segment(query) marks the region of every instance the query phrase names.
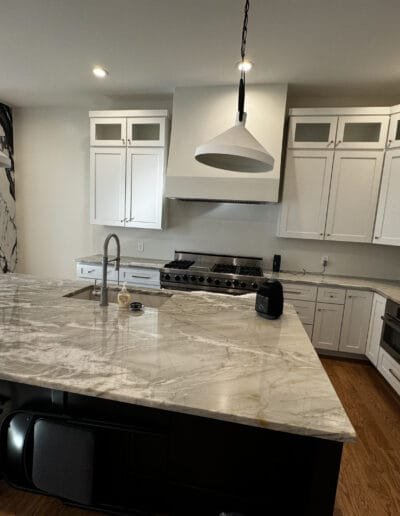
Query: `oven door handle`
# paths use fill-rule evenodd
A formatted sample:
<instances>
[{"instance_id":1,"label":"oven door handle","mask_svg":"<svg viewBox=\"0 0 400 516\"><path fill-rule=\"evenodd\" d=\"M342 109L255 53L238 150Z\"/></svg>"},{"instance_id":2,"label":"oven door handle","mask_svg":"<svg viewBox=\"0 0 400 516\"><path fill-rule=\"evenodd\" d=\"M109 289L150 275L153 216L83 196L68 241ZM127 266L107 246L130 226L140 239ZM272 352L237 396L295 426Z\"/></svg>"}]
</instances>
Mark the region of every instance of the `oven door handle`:
<instances>
[{"instance_id":1,"label":"oven door handle","mask_svg":"<svg viewBox=\"0 0 400 516\"><path fill-rule=\"evenodd\" d=\"M386 324L394 330L400 333L400 323L399 325L394 322L393 322L386 316L382 316L381 318L384 323L385 324Z\"/></svg>"}]
</instances>

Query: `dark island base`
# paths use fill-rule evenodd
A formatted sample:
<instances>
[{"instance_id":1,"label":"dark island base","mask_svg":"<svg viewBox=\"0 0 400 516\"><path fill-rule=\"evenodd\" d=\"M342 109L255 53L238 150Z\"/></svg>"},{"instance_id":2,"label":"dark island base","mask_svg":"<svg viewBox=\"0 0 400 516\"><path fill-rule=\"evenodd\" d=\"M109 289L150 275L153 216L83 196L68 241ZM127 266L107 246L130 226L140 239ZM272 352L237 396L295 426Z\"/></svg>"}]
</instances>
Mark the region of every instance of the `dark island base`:
<instances>
[{"instance_id":1,"label":"dark island base","mask_svg":"<svg viewBox=\"0 0 400 516\"><path fill-rule=\"evenodd\" d=\"M0 443L0 470L7 481L16 487L60 497L66 502L115 514L152 514L217 516L222 513L239 513L246 516L281 515L325 516L333 513L343 443L278 432L189 415L56 391L9 382L0 381L1 438Z\"/></svg>"}]
</instances>

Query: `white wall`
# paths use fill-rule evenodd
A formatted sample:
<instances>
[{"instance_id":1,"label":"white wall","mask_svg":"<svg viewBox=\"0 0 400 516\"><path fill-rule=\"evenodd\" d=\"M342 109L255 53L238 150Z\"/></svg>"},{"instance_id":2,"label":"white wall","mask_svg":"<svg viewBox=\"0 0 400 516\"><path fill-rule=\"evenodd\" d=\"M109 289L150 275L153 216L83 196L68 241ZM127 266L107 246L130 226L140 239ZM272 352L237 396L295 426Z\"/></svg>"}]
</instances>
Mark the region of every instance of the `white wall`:
<instances>
[{"instance_id":1,"label":"white wall","mask_svg":"<svg viewBox=\"0 0 400 516\"><path fill-rule=\"evenodd\" d=\"M123 254L134 256L171 258L175 249L194 250L262 256L270 266L273 253L283 254L283 269L317 271L321 269L320 260L325 253L329 256L328 273L349 274L400 279L400 249L366 244L355 244L283 239L275 237L279 205L246 205L169 201L168 228L164 231L125 229L94 226L89 225L88 110L103 106L88 106L88 108L25 108L15 110L17 217L19 241L19 272L62 278L75 276L73 258L101 251L104 238L112 230L120 236ZM172 106L170 97L143 101L112 103L107 108L142 107L159 108ZM137 253L138 239L144 240L144 253Z\"/></svg>"}]
</instances>

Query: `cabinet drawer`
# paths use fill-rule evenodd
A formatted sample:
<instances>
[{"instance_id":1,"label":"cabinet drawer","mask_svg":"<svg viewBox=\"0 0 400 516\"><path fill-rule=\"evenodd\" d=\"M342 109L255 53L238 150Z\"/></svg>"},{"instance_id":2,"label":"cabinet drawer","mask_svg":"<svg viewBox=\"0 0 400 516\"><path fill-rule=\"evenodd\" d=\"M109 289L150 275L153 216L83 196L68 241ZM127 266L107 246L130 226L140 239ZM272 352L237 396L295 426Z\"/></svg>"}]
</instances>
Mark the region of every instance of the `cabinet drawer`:
<instances>
[{"instance_id":1,"label":"cabinet drawer","mask_svg":"<svg viewBox=\"0 0 400 516\"><path fill-rule=\"evenodd\" d=\"M400 396L400 366L385 350L381 348L379 354L379 358L378 369L383 376Z\"/></svg>"},{"instance_id":2,"label":"cabinet drawer","mask_svg":"<svg viewBox=\"0 0 400 516\"><path fill-rule=\"evenodd\" d=\"M155 269L140 268L126 267L122 267L120 271L120 281L126 282L130 284L154 286L160 286L160 271Z\"/></svg>"},{"instance_id":3,"label":"cabinet drawer","mask_svg":"<svg viewBox=\"0 0 400 516\"><path fill-rule=\"evenodd\" d=\"M294 307L300 319L303 324L308 324L312 325L314 322L315 306L315 302L309 301L303 301L295 300L290 302Z\"/></svg>"},{"instance_id":4,"label":"cabinet drawer","mask_svg":"<svg viewBox=\"0 0 400 516\"><path fill-rule=\"evenodd\" d=\"M102 279L102 267L99 265L86 265L78 263L76 268L77 276L81 278L87 279L100 280ZM107 277L109 281L117 281L118 277L117 278L118 273L115 270L114 265L107 266Z\"/></svg>"},{"instance_id":5,"label":"cabinet drawer","mask_svg":"<svg viewBox=\"0 0 400 516\"><path fill-rule=\"evenodd\" d=\"M317 287L315 286L301 284L301 285L298 284L284 283L283 286L284 295L286 299L310 301L315 301L317 296Z\"/></svg>"},{"instance_id":6,"label":"cabinet drawer","mask_svg":"<svg viewBox=\"0 0 400 516\"><path fill-rule=\"evenodd\" d=\"M337 288L320 287L318 290L318 295L317 299L319 302L339 304L345 304L346 291L345 289Z\"/></svg>"}]
</instances>

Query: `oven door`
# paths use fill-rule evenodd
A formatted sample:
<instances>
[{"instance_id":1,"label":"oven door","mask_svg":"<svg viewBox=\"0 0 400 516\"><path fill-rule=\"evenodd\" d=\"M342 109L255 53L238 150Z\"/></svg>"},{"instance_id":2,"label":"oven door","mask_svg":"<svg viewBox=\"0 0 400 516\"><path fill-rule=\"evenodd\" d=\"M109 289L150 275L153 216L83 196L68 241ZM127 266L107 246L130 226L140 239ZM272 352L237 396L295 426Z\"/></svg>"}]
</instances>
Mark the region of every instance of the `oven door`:
<instances>
[{"instance_id":1,"label":"oven door","mask_svg":"<svg viewBox=\"0 0 400 516\"><path fill-rule=\"evenodd\" d=\"M389 314L387 312L383 318L382 316L383 324L382 334L381 341L381 346L397 362L400 363L400 322Z\"/></svg>"}]
</instances>

